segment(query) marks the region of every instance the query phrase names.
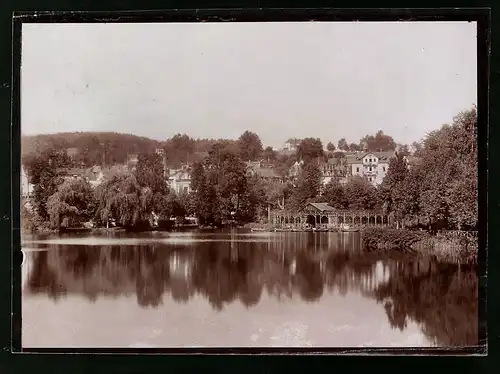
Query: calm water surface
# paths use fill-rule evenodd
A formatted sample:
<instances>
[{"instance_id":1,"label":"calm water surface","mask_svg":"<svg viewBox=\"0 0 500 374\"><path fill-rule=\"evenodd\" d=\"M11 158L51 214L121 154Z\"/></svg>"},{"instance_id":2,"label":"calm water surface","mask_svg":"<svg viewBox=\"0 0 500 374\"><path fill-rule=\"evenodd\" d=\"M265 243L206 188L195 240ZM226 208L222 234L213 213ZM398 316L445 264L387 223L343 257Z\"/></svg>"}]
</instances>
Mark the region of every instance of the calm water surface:
<instances>
[{"instance_id":1,"label":"calm water surface","mask_svg":"<svg viewBox=\"0 0 500 374\"><path fill-rule=\"evenodd\" d=\"M23 238L23 247L27 255L23 266L22 347L252 347L350 347L373 346L380 347L461 346L477 344L477 275L474 269L439 263L427 258L371 254L362 251L360 234L353 233L251 233L233 231L215 232L124 234L106 234L99 236L44 236Z\"/></svg>"}]
</instances>

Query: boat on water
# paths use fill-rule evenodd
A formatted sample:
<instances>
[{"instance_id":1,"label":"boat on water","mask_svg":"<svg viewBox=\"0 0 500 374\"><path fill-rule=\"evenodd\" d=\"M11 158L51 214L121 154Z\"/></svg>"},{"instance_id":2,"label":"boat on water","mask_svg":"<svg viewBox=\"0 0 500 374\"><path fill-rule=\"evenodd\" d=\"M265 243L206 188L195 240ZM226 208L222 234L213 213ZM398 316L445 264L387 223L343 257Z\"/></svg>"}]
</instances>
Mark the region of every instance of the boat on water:
<instances>
[{"instance_id":1,"label":"boat on water","mask_svg":"<svg viewBox=\"0 0 500 374\"><path fill-rule=\"evenodd\" d=\"M257 227L255 228L251 228L251 232L268 232L269 230L265 228L261 228Z\"/></svg>"},{"instance_id":2,"label":"boat on water","mask_svg":"<svg viewBox=\"0 0 500 374\"><path fill-rule=\"evenodd\" d=\"M341 232L358 232L359 230L358 228L350 227L349 225L345 225L345 224L341 226L340 229Z\"/></svg>"},{"instance_id":3,"label":"boat on water","mask_svg":"<svg viewBox=\"0 0 500 374\"><path fill-rule=\"evenodd\" d=\"M312 229L315 232L328 232L329 230L328 228L320 227L316 228L316 227Z\"/></svg>"}]
</instances>

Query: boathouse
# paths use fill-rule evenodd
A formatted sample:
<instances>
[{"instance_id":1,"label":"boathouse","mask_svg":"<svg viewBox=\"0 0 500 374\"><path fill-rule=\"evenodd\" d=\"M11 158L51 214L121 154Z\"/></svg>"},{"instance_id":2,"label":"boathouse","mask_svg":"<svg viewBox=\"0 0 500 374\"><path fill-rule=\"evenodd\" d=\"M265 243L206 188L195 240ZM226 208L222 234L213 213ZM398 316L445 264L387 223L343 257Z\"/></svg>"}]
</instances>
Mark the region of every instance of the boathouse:
<instances>
[{"instance_id":1,"label":"boathouse","mask_svg":"<svg viewBox=\"0 0 500 374\"><path fill-rule=\"evenodd\" d=\"M342 210L336 209L326 203L309 203L297 211L278 210L271 212L271 223L279 227L286 226L291 226L300 227L306 225L317 227L321 226L328 227L337 227L346 224L352 227L377 226L386 226L390 224L389 217L381 212L373 211L364 211Z\"/></svg>"}]
</instances>

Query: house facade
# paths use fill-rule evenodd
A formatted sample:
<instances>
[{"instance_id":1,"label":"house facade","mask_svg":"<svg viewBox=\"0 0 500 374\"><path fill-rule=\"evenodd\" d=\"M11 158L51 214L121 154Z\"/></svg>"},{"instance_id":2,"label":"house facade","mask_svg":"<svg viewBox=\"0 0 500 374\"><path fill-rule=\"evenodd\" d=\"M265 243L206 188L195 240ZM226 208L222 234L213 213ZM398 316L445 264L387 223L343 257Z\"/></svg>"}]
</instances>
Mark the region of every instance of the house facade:
<instances>
[{"instance_id":1,"label":"house facade","mask_svg":"<svg viewBox=\"0 0 500 374\"><path fill-rule=\"evenodd\" d=\"M111 179L115 175L125 172L127 169L127 165L116 165L109 167L104 168L98 165L96 165L90 168L78 168L64 169L60 170L61 173L64 180L82 180L86 181L94 188Z\"/></svg>"},{"instance_id":2,"label":"house facade","mask_svg":"<svg viewBox=\"0 0 500 374\"><path fill-rule=\"evenodd\" d=\"M325 185L334 180L341 184L345 184L347 182L347 178L349 174L349 168L346 162L346 158L329 158L326 162L322 162L319 166L322 176L322 184Z\"/></svg>"},{"instance_id":3,"label":"house facade","mask_svg":"<svg viewBox=\"0 0 500 374\"><path fill-rule=\"evenodd\" d=\"M417 166L420 161L420 159L419 158L412 155L407 155L409 156L404 156L403 159L408 169L410 169L413 167Z\"/></svg>"},{"instance_id":4,"label":"house facade","mask_svg":"<svg viewBox=\"0 0 500 374\"><path fill-rule=\"evenodd\" d=\"M301 160L302 161L296 161L290 168L288 174L289 177L293 179L298 177L301 171L304 164L305 163Z\"/></svg>"},{"instance_id":5,"label":"house facade","mask_svg":"<svg viewBox=\"0 0 500 374\"><path fill-rule=\"evenodd\" d=\"M129 154L127 158L127 162L126 163L130 171L132 171L132 172L136 170L136 168L138 161L138 155L136 154Z\"/></svg>"},{"instance_id":6,"label":"house facade","mask_svg":"<svg viewBox=\"0 0 500 374\"><path fill-rule=\"evenodd\" d=\"M287 151L291 151L295 152L298 148L299 143L300 145L300 141L301 140L292 138L293 139L289 139L283 144L282 149L283 150Z\"/></svg>"},{"instance_id":7,"label":"house facade","mask_svg":"<svg viewBox=\"0 0 500 374\"><path fill-rule=\"evenodd\" d=\"M191 177L189 171L186 169L182 169L180 170L175 170L171 171L168 179L169 185L177 194L184 193L192 193L191 184Z\"/></svg>"},{"instance_id":8,"label":"house facade","mask_svg":"<svg viewBox=\"0 0 500 374\"><path fill-rule=\"evenodd\" d=\"M357 176L366 177L374 186L381 184L388 170L390 159L397 154L393 151L389 151L387 152L363 152L353 155L349 155L346 157L347 163L350 167L350 174L353 176Z\"/></svg>"},{"instance_id":9,"label":"house facade","mask_svg":"<svg viewBox=\"0 0 500 374\"><path fill-rule=\"evenodd\" d=\"M34 188L34 184L29 183L29 179L27 174L23 166L21 166L21 187L20 185L21 192L21 196L24 197L30 197L33 192Z\"/></svg>"}]
</instances>

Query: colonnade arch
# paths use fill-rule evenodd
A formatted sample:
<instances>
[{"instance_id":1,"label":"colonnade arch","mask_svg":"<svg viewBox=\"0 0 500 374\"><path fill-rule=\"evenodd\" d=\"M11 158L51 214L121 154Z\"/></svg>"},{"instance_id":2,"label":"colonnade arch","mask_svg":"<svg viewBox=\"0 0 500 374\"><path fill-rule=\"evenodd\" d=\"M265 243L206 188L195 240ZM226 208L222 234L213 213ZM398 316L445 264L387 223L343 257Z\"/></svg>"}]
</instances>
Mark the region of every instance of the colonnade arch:
<instances>
[{"instance_id":1,"label":"colonnade arch","mask_svg":"<svg viewBox=\"0 0 500 374\"><path fill-rule=\"evenodd\" d=\"M313 212L294 212L279 210L271 213L271 222L273 225L280 226L288 225L299 226L309 225L314 226L325 226L334 227L346 224L354 227L367 226L388 226L391 222L388 216L380 213L365 211L345 211L339 210L324 212L317 212L316 214Z\"/></svg>"}]
</instances>

